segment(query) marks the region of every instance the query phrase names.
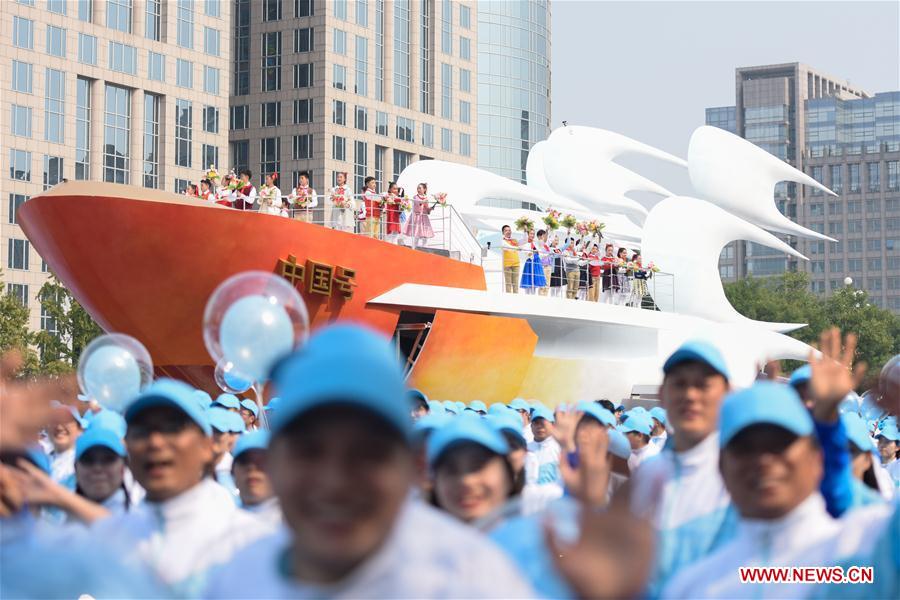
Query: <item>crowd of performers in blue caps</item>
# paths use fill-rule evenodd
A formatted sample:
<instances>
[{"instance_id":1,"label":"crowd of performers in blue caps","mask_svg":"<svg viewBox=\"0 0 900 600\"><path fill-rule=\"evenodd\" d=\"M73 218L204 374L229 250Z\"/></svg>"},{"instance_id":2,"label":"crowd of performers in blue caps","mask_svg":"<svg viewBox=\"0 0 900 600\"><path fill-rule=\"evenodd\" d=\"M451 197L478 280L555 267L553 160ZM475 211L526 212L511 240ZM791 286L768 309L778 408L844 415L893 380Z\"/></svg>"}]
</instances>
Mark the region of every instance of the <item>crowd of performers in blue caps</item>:
<instances>
[{"instance_id":1,"label":"crowd of performers in blue caps","mask_svg":"<svg viewBox=\"0 0 900 600\"><path fill-rule=\"evenodd\" d=\"M408 386L389 340L361 326L339 323L316 331L301 350L282 358L271 370L271 384L278 396L265 405L269 428L262 428L257 403L226 393L214 398L179 381L161 378L130 401L121 414L67 397L57 381L15 379L15 357L3 359L0 486L0 598L629 598L724 598L779 597L900 598L900 433L897 426L900 357L883 366L876 390L861 402L850 399L866 368L853 364L856 339L831 329L822 335L819 354L787 379L762 375L751 387L731 388L728 365L714 344L687 341L666 360L658 404L649 409L601 400L552 407L518 398L507 403L437 401ZM744 567L827 567L846 574L872 569L864 584L847 578L811 585L808 570L790 570L780 580L748 581Z\"/></svg>"}]
</instances>

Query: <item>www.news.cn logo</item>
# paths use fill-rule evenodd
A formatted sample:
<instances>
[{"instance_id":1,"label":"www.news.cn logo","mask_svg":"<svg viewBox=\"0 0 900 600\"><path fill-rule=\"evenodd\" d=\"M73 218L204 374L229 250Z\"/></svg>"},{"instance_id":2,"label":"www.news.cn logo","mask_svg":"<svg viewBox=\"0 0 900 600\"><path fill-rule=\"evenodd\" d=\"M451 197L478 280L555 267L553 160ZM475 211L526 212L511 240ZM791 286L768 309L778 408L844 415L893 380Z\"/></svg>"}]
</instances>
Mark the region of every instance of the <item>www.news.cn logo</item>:
<instances>
[{"instance_id":1,"label":"www.news.cn logo","mask_svg":"<svg viewBox=\"0 0 900 600\"><path fill-rule=\"evenodd\" d=\"M845 569L839 566L830 567L739 567L739 574L741 583L775 583L848 584L866 584L874 582L874 567L866 567L852 566Z\"/></svg>"}]
</instances>

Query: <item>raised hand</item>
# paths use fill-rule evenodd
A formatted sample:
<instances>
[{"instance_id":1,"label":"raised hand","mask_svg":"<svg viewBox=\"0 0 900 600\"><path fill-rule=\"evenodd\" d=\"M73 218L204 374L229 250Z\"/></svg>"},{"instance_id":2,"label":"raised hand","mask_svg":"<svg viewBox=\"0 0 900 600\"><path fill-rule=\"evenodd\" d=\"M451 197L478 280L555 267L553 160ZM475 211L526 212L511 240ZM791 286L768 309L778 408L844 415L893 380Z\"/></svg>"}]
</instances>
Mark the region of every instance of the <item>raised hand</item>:
<instances>
[{"instance_id":1,"label":"raised hand","mask_svg":"<svg viewBox=\"0 0 900 600\"><path fill-rule=\"evenodd\" d=\"M578 467L572 469L564 452L560 457L560 470L567 490L585 505L595 508L606 506L608 485L611 468L607 453L609 442L608 434L605 428L591 427L585 427L578 431L576 438L576 444L578 455Z\"/></svg>"},{"instance_id":2,"label":"raised hand","mask_svg":"<svg viewBox=\"0 0 900 600\"><path fill-rule=\"evenodd\" d=\"M576 410L573 406L560 405L556 409L554 416L555 422L552 428L552 435L560 445L563 450L570 452L575 451L575 430L578 422L584 412Z\"/></svg>"},{"instance_id":3,"label":"raised hand","mask_svg":"<svg viewBox=\"0 0 900 600\"><path fill-rule=\"evenodd\" d=\"M820 357L811 351L808 359L811 370L809 389L815 403L813 410L814 417L819 421L834 422L838 417L838 407L841 401L855 388L859 385L867 369L867 365L863 363L853 364L858 339L855 333L850 333L845 337L843 349L840 330L835 326L821 333L819 343Z\"/></svg>"}]
</instances>

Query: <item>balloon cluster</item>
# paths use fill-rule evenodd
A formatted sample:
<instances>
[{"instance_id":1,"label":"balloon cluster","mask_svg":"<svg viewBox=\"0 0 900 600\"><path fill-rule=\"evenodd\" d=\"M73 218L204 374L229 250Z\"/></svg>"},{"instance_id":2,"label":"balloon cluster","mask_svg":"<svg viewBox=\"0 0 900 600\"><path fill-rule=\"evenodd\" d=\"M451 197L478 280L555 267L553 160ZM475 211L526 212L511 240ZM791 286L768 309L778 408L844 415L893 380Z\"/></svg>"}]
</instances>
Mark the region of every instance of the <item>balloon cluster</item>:
<instances>
[{"instance_id":1,"label":"balloon cluster","mask_svg":"<svg viewBox=\"0 0 900 600\"><path fill-rule=\"evenodd\" d=\"M99 336L91 341L82 352L77 369L77 379L83 394L95 400L105 408L119 412L123 411L127 403L149 385L153 378L153 363L148 351L137 339L123 334L113 333Z\"/></svg>"}]
</instances>

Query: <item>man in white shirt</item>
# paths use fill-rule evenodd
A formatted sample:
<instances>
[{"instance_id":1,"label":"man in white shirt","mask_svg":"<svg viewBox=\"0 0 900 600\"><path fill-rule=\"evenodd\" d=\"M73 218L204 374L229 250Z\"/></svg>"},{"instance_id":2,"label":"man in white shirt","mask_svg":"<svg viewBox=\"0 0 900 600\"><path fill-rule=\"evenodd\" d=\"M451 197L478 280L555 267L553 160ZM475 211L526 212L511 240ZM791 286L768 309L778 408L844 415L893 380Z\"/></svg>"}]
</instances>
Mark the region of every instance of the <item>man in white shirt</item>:
<instances>
[{"instance_id":1,"label":"man in white shirt","mask_svg":"<svg viewBox=\"0 0 900 600\"><path fill-rule=\"evenodd\" d=\"M213 459L210 425L206 414L196 401L193 388L177 381L164 379L156 382L128 406L125 416L128 427L125 440L131 468L135 478L146 491L146 501L127 513L98 521L93 528L98 540L109 544L123 556L148 565L179 597L197 597L205 586L209 569L215 565L226 562L236 550L272 530L253 515L239 509L228 493L207 475Z\"/></svg>"},{"instance_id":2,"label":"man in white shirt","mask_svg":"<svg viewBox=\"0 0 900 600\"><path fill-rule=\"evenodd\" d=\"M281 509L277 497L275 497L270 478L266 469L266 461L268 453L269 432L264 430L250 432L241 436L234 448L231 470L231 475L239 493L242 508L256 515L274 526L280 525L282 521Z\"/></svg>"},{"instance_id":3,"label":"man in white shirt","mask_svg":"<svg viewBox=\"0 0 900 600\"><path fill-rule=\"evenodd\" d=\"M655 406L648 412L652 420L653 427L651 431L651 443L655 445L661 451L665 445L668 435L666 428L668 420L665 409L659 406Z\"/></svg>"},{"instance_id":4,"label":"man in white shirt","mask_svg":"<svg viewBox=\"0 0 900 600\"><path fill-rule=\"evenodd\" d=\"M620 428L621 432L625 434L629 441L632 449L632 453L628 460L628 468L631 473L635 473L640 465L645 461L659 453L659 447L649 441L652 428L651 422L646 413L633 411L628 414Z\"/></svg>"},{"instance_id":5,"label":"man in white shirt","mask_svg":"<svg viewBox=\"0 0 900 600\"><path fill-rule=\"evenodd\" d=\"M281 399L273 420L268 455L268 470L284 512L285 528L238 553L218 574L204 595L208 598L335 598L527 597L533 595L523 578L498 548L476 531L454 521L411 497L415 476L415 462L411 447L412 425L403 373L388 339L364 327L344 324L321 328L302 349L275 366L272 379ZM354 377L347 377L346 364L354 364Z\"/></svg>"}]
</instances>

